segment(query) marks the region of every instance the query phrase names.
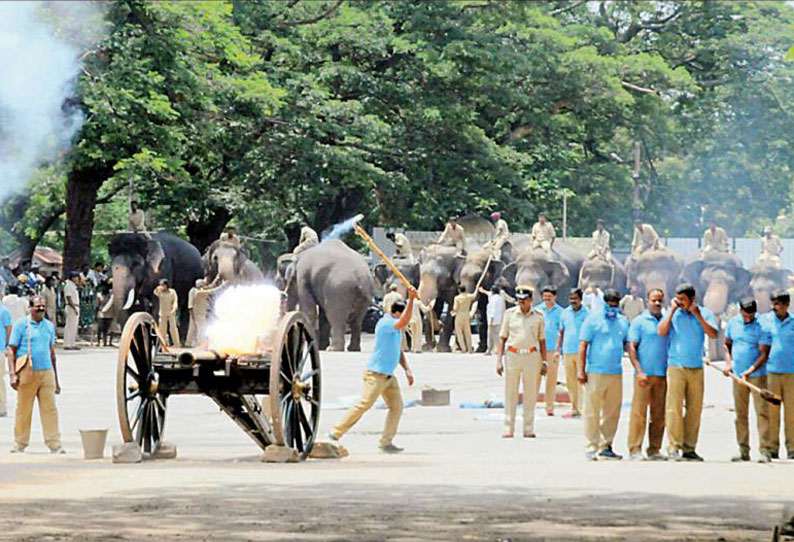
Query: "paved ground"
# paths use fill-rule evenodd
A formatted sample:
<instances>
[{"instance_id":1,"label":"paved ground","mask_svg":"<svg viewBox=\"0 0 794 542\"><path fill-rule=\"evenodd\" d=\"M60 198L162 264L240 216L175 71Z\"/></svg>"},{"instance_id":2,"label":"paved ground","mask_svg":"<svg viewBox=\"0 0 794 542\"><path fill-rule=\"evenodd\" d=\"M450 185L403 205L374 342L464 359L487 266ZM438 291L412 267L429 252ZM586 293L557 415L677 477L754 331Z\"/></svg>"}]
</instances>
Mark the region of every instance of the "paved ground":
<instances>
[{"instance_id":1,"label":"paved ground","mask_svg":"<svg viewBox=\"0 0 794 542\"><path fill-rule=\"evenodd\" d=\"M385 415L383 410L371 411L343 441L352 455L342 460L312 460L298 465L271 465L258 462L259 449L205 397L174 397L169 403L166 438L179 446L179 459L134 465L113 465L109 460L83 461L78 428L110 428L109 446L120 441L116 418L114 384L116 349L97 349L59 353L64 391L59 400L61 424L67 456L51 456L42 443L37 419L34 423L33 443L25 455L6 454L11 447L13 418L0 418L0 540L360 540L740 540L770 540L771 528L794 503L794 462L783 461L770 465L729 463L735 449L728 380L712 371L708 375L700 450L707 463L585 462L580 422L555 417L548 418L538 409L537 440L500 439L502 410L462 410L458 403L502 396L502 381L495 375L493 358L480 355L425 354L409 356L419 382L409 391L400 379L407 399L419 397L422 385L452 389L452 406L406 408L397 443L407 449L400 457L377 454L376 441ZM324 433L345 413L341 408L360 391L360 372L372 343L364 342L365 354L323 353L324 407L320 422ZM624 408L616 444L617 452L626 453L628 409ZM624 401L630 399L631 383L626 379Z\"/></svg>"}]
</instances>

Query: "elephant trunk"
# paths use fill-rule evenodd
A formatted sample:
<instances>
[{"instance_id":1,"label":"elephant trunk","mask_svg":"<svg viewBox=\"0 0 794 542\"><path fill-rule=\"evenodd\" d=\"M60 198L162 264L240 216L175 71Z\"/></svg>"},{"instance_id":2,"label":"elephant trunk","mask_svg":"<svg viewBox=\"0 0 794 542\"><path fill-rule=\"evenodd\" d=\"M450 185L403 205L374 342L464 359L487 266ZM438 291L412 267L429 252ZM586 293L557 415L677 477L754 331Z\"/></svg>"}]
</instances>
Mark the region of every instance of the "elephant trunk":
<instances>
[{"instance_id":1,"label":"elephant trunk","mask_svg":"<svg viewBox=\"0 0 794 542\"><path fill-rule=\"evenodd\" d=\"M230 257L226 258L219 259L218 264L218 272L221 278L225 282L234 282L236 278L237 274L235 268L235 262L233 258Z\"/></svg>"},{"instance_id":2,"label":"elephant trunk","mask_svg":"<svg viewBox=\"0 0 794 542\"><path fill-rule=\"evenodd\" d=\"M730 288L728 282L723 280L712 280L709 284L705 294L703 303L708 308L716 315L722 314L727 307Z\"/></svg>"},{"instance_id":3,"label":"elephant trunk","mask_svg":"<svg viewBox=\"0 0 794 542\"><path fill-rule=\"evenodd\" d=\"M426 300L433 300L437 298L438 294L438 285L436 277L428 273L421 273L419 288L418 292L422 300L426 303Z\"/></svg>"},{"instance_id":4,"label":"elephant trunk","mask_svg":"<svg viewBox=\"0 0 794 542\"><path fill-rule=\"evenodd\" d=\"M768 312L771 308L770 293L768 290L760 289L754 289L753 293L756 301L758 314L762 314Z\"/></svg>"},{"instance_id":5,"label":"elephant trunk","mask_svg":"<svg viewBox=\"0 0 794 542\"><path fill-rule=\"evenodd\" d=\"M121 263L112 263L113 298L113 310L114 320L117 321L121 312L128 303L128 298L130 294L135 295L135 278L131 273L129 267Z\"/></svg>"}]
</instances>

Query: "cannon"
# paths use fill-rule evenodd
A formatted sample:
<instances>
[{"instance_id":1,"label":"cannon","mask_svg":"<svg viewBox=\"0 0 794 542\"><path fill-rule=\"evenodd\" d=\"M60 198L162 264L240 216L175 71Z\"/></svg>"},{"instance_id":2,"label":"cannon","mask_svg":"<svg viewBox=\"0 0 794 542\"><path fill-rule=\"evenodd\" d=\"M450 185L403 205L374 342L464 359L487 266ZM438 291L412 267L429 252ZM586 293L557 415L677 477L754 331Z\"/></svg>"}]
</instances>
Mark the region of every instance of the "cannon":
<instances>
[{"instance_id":1,"label":"cannon","mask_svg":"<svg viewBox=\"0 0 794 542\"><path fill-rule=\"evenodd\" d=\"M295 311L280 316L275 332L259 354L229 355L208 350L168 348L152 315L142 312L134 313L125 324L119 345L116 388L118 413L122 437L125 442L136 442L144 453L154 455L163 439L168 401L172 395L202 394L211 398L262 450L272 444L289 446L297 450L301 459L305 459L313 446L318 429L321 395L321 372L319 350L313 331L302 313Z\"/></svg>"}]
</instances>

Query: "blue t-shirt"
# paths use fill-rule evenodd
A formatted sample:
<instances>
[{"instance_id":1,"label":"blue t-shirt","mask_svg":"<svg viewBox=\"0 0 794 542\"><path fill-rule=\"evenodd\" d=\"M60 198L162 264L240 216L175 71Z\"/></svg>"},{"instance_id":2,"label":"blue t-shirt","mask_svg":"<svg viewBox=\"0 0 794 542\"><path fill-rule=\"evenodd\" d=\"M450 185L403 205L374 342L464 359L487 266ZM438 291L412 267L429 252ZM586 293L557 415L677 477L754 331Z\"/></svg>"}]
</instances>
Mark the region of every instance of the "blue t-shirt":
<instances>
[{"instance_id":1,"label":"blue t-shirt","mask_svg":"<svg viewBox=\"0 0 794 542\"><path fill-rule=\"evenodd\" d=\"M560 321L563 310L561 306L555 303L551 310L547 309L545 303L540 303L535 308L540 311L541 311L544 316L546 347L548 352L551 352L555 349L560 327Z\"/></svg>"},{"instance_id":2,"label":"blue t-shirt","mask_svg":"<svg viewBox=\"0 0 794 542\"><path fill-rule=\"evenodd\" d=\"M771 349L769 359L765 366L768 373L783 374L794 373L794 317L789 313L782 322L777 317L773 311L771 311L761 317L761 322L764 329L771 337Z\"/></svg>"},{"instance_id":3,"label":"blue t-shirt","mask_svg":"<svg viewBox=\"0 0 794 542\"><path fill-rule=\"evenodd\" d=\"M587 350L586 373L615 374L622 374L622 364L623 346L627 339L629 324L627 318L620 313L613 319L607 319L603 311L590 312L584 322L580 334L580 340L590 343Z\"/></svg>"},{"instance_id":4,"label":"blue t-shirt","mask_svg":"<svg viewBox=\"0 0 794 542\"><path fill-rule=\"evenodd\" d=\"M11 314L8 308L1 304L0 305L0 347L4 351L7 346L6 341L6 327L12 326Z\"/></svg>"},{"instance_id":5,"label":"blue t-shirt","mask_svg":"<svg viewBox=\"0 0 794 542\"><path fill-rule=\"evenodd\" d=\"M368 363L365 369L386 375L392 375L400 360L402 342L401 335L401 330L395 329L397 319L385 314L378 322L375 329L375 339L374 348Z\"/></svg>"},{"instance_id":6,"label":"blue t-shirt","mask_svg":"<svg viewBox=\"0 0 794 542\"><path fill-rule=\"evenodd\" d=\"M50 347L54 345L56 335L54 326L50 321L45 318L40 322L30 321L31 335L30 339L32 354L32 367L34 371L42 371L52 369L52 361ZM23 317L16 321L13 326L9 345L17 347L16 357L20 357L28 353L27 317Z\"/></svg>"},{"instance_id":7,"label":"blue t-shirt","mask_svg":"<svg viewBox=\"0 0 794 542\"><path fill-rule=\"evenodd\" d=\"M740 314L730 319L726 325L725 338L732 340L731 354L734 362L733 373L740 375L752 366L758 358L760 352L759 345L771 345L771 338L769 334L762 326L757 316L747 325ZM749 375L753 377L763 376L767 374L766 364Z\"/></svg>"},{"instance_id":8,"label":"blue t-shirt","mask_svg":"<svg viewBox=\"0 0 794 542\"><path fill-rule=\"evenodd\" d=\"M628 342L637 343L637 355L640 366L645 374L649 376L666 376L668 357L668 337L662 337L658 335L658 326L661 320L661 315L658 320L646 309L632 321L630 327L628 335Z\"/></svg>"},{"instance_id":9,"label":"blue t-shirt","mask_svg":"<svg viewBox=\"0 0 794 542\"><path fill-rule=\"evenodd\" d=\"M669 333L668 365L688 368L703 368L703 361L705 332L695 316L690 312L678 309L673 316ZM701 314L706 322L717 328L716 320L711 310L705 307L700 307Z\"/></svg>"},{"instance_id":10,"label":"blue t-shirt","mask_svg":"<svg viewBox=\"0 0 794 542\"><path fill-rule=\"evenodd\" d=\"M576 354L579 350L579 338L582 325L589 313L588 309L582 305L579 311L574 311L571 306L564 309L560 319L560 330L564 331L562 347L562 354ZM547 342L547 349L549 348Z\"/></svg>"}]
</instances>

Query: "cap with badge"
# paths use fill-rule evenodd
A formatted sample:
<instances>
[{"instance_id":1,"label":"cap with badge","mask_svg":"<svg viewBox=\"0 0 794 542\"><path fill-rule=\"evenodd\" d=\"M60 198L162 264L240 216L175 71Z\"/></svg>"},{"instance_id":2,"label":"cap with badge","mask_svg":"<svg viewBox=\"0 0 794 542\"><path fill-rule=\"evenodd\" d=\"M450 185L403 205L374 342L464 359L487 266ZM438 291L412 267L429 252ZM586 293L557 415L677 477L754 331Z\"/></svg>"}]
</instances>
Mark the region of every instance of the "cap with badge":
<instances>
[{"instance_id":1,"label":"cap with badge","mask_svg":"<svg viewBox=\"0 0 794 542\"><path fill-rule=\"evenodd\" d=\"M525 285L520 285L516 287L516 296L515 294L516 299L520 300L528 298L531 298L533 294L533 290L531 286Z\"/></svg>"}]
</instances>

